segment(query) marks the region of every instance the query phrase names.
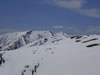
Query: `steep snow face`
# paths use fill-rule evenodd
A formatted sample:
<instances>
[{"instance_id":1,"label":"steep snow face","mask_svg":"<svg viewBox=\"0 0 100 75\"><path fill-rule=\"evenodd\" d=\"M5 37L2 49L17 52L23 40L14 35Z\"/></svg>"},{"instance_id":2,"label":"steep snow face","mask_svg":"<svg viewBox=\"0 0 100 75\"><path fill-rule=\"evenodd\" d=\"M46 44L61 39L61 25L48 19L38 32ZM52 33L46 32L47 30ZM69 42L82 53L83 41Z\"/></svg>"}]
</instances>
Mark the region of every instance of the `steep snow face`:
<instances>
[{"instance_id":1,"label":"steep snow face","mask_svg":"<svg viewBox=\"0 0 100 75\"><path fill-rule=\"evenodd\" d=\"M24 42L22 38L22 34L23 35L27 32L14 32L16 33L11 33L0 36L0 47L1 49L0 50L7 50L14 49L15 46L13 45L20 44L17 46L21 46L25 43Z\"/></svg>"},{"instance_id":2,"label":"steep snow face","mask_svg":"<svg viewBox=\"0 0 100 75\"><path fill-rule=\"evenodd\" d=\"M2 57L5 62L0 65L0 74L3 75L99 75L100 73L100 59L99 61L100 55L100 46L88 47L85 46L87 45L95 43L93 42L97 43L98 43L100 42L99 36L95 35L97 36L92 35L94 36L85 36L76 39L76 37L72 39L71 38L67 38L57 42L51 43L46 44L37 46L32 46L28 45L20 48L16 50L5 51L1 51L0 53L4 54L3 55ZM98 41L96 40L94 40L83 43L83 41L85 41L95 38L93 37L97 38L98 37ZM81 40L80 42L76 42L76 40Z\"/></svg>"},{"instance_id":3,"label":"steep snow face","mask_svg":"<svg viewBox=\"0 0 100 75\"><path fill-rule=\"evenodd\" d=\"M28 31L24 32L19 32L11 33L0 36L0 50L14 50L26 45L30 43L33 43L34 41L34 46L39 45L40 45L44 44L48 42L48 43L53 42L55 42L57 40L64 39L67 35L68 34L64 35L66 34L63 35L62 33L53 33L49 31Z\"/></svg>"}]
</instances>

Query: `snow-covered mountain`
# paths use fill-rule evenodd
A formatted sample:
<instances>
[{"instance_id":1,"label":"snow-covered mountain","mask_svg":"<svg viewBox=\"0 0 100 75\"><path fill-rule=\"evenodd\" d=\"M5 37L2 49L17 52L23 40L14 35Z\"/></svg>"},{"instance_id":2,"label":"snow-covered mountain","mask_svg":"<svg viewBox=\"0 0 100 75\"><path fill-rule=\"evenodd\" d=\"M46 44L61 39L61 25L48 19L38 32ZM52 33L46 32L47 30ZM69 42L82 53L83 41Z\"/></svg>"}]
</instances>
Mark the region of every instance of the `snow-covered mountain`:
<instances>
[{"instance_id":1,"label":"snow-covered mountain","mask_svg":"<svg viewBox=\"0 0 100 75\"><path fill-rule=\"evenodd\" d=\"M54 42L58 40L60 40L67 36L65 33L60 33L62 32L58 33L53 33L49 31L27 31L23 32L16 32L7 34L0 36L0 50L14 50L24 46L30 43L33 43L34 42L33 46L34 44L34 46L39 45L41 45L47 43Z\"/></svg>"},{"instance_id":2,"label":"snow-covered mountain","mask_svg":"<svg viewBox=\"0 0 100 75\"><path fill-rule=\"evenodd\" d=\"M0 44L2 48L0 49L3 51L0 51L0 75L100 75L100 59L99 61L100 55L100 35L68 35L65 33L53 33L49 31L28 31L24 32L18 32L14 33L6 34L0 37ZM16 51L15 48L11 48L9 46L14 47L17 45ZM17 42L19 43L17 44L16 44ZM9 48L11 49L7 50ZM20 41L20 44L19 42Z\"/></svg>"}]
</instances>

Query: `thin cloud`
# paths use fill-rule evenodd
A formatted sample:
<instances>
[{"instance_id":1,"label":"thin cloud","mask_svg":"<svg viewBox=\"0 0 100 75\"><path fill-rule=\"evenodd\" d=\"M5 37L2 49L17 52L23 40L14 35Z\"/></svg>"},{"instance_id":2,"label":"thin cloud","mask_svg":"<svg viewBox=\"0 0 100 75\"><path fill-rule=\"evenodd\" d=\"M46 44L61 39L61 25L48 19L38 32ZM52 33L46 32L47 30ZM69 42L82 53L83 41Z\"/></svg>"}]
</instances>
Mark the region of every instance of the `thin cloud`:
<instances>
[{"instance_id":1,"label":"thin cloud","mask_svg":"<svg viewBox=\"0 0 100 75\"><path fill-rule=\"evenodd\" d=\"M84 9L77 11L80 12L80 13L91 17L95 17L100 18L100 11L95 9Z\"/></svg>"},{"instance_id":2,"label":"thin cloud","mask_svg":"<svg viewBox=\"0 0 100 75\"><path fill-rule=\"evenodd\" d=\"M76 9L80 9L83 5L85 2L86 1L80 0L56 0L55 3L56 5L64 8Z\"/></svg>"},{"instance_id":3,"label":"thin cloud","mask_svg":"<svg viewBox=\"0 0 100 75\"><path fill-rule=\"evenodd\" d=\"M62 29L67 31L78 32L80 31L75 27L66 27L62 25L57 25L59 26L54 26L51 28L58 29Z\"/></svg>"},{"instance_id":4,"label":"thin cloud","mask_svg":"<svg viewBox=\"0 0 100 75\"><path fill-rule=\"evenodd\" d=\"M0 34L9 33L13 32L22 31L17 29L12 29L8 28L10 29L6 28L8 29L4 28L6 29L0 29Z\"/></svg>"},{"instance_id":5,"label":"thin cloud","mask_svg":"<svg viewBox=\"0 0 100 75\"><path fill-rule=\"evenodd\" d=\"M100 18L100 11L99 10L95 8L87 9L83 9L86 3L88 3L87 0L44 0L46 1L50 4L51 4L55 5L59 7L66 8L70 9L78 13L88 16L93 17Z\"/></svg>"},{"instance_id":6,"label":"thin cloud","mask_svg":"<svg viewBox=\"0 0 100 75\"><path fill-rule=\"evenodd\" d=\"M74 27L66 27L62 25L55 25L57 26L53 26L52 28L59 29L70 29L68 30L77 29Z\"/></svg>"},{"instance_id":7,"label":"thin cloud","mask_svg":"<svg viewBox=\"0 0 100 75\"><path fill-rule=\"evenodd\" d=\"M58 29L63 29L65 27L63 26L53 26L53 28Z\"/></svg>"},{"instance_id":8,"label":"thin cloud","mask_svg":"<svg viewBox=\"0 0 100 75\"><path fill-rule=\"evenodd\" d=\"M91 33L100 33L100 26L89 26L88 28L88 32Z\"/></svg>"}]
</instances>

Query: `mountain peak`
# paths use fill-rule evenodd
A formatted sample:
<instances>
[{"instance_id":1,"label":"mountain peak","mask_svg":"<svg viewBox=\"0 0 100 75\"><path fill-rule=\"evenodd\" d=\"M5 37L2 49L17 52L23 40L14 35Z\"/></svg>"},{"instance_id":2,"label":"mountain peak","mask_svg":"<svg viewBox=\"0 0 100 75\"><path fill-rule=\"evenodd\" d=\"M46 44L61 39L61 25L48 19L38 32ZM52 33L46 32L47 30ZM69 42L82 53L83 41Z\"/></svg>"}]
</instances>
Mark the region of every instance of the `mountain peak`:
<instances>
[{"instance_id":1,"label":"mountain peak","mask_svg":"<svg viewBox=\"0 0 100 75\"><path fill-rule=\"evenodd\" d=\"M62 36L65 37L63 34L64 33L59 32L61 33L54 33L50 31L36 31L28 30L30 31L19 32L15 32L6 34L1 36L0 39L0 50L14 50L19 48L28 44L36 41L41 41L39 40L43 41L43 38L45 43L48 42L45 40L48 40L50 42L56 40L60 38L62 38Z\"/></svg>"}]
</instances>

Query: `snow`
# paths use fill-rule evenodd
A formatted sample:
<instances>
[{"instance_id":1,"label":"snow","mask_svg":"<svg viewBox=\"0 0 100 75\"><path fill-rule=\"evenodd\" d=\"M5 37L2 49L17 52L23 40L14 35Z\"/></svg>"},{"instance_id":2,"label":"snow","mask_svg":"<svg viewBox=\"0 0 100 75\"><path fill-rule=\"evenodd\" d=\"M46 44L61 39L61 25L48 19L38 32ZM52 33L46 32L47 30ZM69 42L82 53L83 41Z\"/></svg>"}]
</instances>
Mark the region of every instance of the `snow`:
<instances>
[{"instance_id":1,"label":"snow","mask_svg":"<svg viewBox=\"0 0 100 75\"><path fill-rule=\"evenodd\" d=\"M53 33L49 31L27 31L23 32L19 32L9 33L1 36L0 39L0 46L3 48L0 50L14 50L26 45L34 42L37 41L38 45L40 45L38 44L42 42L42 44L49 43L54 41L55 43L56 40L63 39L67 36L66 35L62 33Z\"/></svg>"},{"instance_id":2,"label":"snow","mask_svg":"<svg viewBox=\"0 0 100 75\"><path fill-rule=\"evenodd\" d=\"M50 40L46 43L41 45L31 46L32 45L35 43L33 42L20 48L15 50L5 51L0 51L0 53L3 53L3 58L4 58L6 62L1 65L0 68L0 75L22 75L22 72L25 74L23 75L32 75L32 70L35 70L35 66L39 64L38 68L36 68L36 72L34 72L34 75L100 75L100 56L100 46L97 46L89 48L86 47L87 45L95 43L100 43L100 36L98 35L84 36L78 40L81 40L81 42L75 42L76 39L70 39L70 37L66 37L61 34L63 33L57 33L53 39L49 38L49 37L53 37L51 36L53 35L49 34L44 35L47 36L49 39ZM98 38L98 40L91 41L86 43L81 43L86 40L92 39L94 38ZM51 41L55 39L55 38L58 39L58 38L63 40L61 40L53 43ZM37 32L33 33L32 34L31 36L36 35ZM29 65L29 67L28 68L24 67L26 66ZM36 42L40 40L41 39L39 39L34 42ZM42 35L46 34L44 33L42 34L39 32ZM38 38L37 36L34 38ZM88 38L83 38L86 37ZM25 72L23 72L24 71L25 69ZM66 36L68 36L67 34Z\"/></svg>"}]
</instances>

